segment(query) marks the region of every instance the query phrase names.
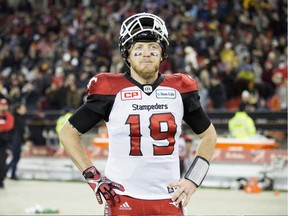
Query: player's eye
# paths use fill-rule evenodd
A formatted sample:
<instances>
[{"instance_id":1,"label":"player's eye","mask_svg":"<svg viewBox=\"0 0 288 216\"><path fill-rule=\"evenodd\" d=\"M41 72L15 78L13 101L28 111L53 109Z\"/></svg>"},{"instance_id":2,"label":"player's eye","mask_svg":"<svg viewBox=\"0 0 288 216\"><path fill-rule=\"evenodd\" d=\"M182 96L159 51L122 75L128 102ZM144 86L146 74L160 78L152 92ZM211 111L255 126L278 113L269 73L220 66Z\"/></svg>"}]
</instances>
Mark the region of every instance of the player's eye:
<instances>
[{"instance_id":1,"label":"player's eye","mask_svg":"<svg viewBox=\"0 0 288 216\"><path fill-rule=\"evenodd\" d=\"M141 46L135 46L134 49L135 50L137 51L142 50L143 47Z\"/></svg>"},{"instance_id":2,"label":"player's eye","mask_svg":"<svg viewBox=\"0 0 288 216\"><path fill-rule=\"evenodd\" d=\"M154 45L153 46L152 44L151 49L156 50L160 49L159 48L158 46Z\"/></svg>"}]
</instances>

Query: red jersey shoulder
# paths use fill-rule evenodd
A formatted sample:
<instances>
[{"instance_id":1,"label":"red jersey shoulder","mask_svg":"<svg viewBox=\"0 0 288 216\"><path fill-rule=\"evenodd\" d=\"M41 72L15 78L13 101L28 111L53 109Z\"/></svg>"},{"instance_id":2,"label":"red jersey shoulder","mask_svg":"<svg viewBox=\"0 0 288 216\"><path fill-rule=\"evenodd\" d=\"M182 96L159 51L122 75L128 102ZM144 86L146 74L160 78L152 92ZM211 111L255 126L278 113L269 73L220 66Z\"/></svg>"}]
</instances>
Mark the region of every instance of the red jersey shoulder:
<instances>
[{"instance_id":1,"label":"red jersey shoulder","mask_svg":"<svg viewBox=\"0 0 288 216\"><path fill-rule=\"evenodd\" d=\"M161 84L163 86L165 86L177 89L180 93L184 93L198 90L197 84L196 80L189 75L186 74L176 73L177 74L165 75L164 80Z\"/></svg>"},{"instance_id":2,"label":"red jersey shoulder","mask_svg":"<svg viewBox=\"0 0 288 216\"><path fill-rule=\"evenodd\" d=\"M131 83L125 78L124 74L104 73L100 73L91 78L87 86L87 94L89 95L93 94L110 95L115 95L122 89L131 85Z\"/></svg>"}]
</instances>

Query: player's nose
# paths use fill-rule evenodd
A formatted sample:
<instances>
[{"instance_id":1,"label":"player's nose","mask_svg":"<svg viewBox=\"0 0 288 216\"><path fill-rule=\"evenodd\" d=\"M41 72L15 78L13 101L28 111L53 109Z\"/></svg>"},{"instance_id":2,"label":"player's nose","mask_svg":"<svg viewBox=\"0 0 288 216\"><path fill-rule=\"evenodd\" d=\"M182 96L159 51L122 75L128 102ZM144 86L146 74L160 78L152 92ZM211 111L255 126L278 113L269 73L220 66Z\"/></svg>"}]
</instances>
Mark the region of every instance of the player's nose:
<instances>
[{"instance_id":1,"label":"player's nose","mask_svg":"<svg viewBox=\"0 0 288 216\"><path fill-rule=\"evenodd\" d=\"M150 51L149 47L145 47L147 46L143 47L143 56L145 56L146 57L151 55L151 51Z\"/></svg>"}]
</instances>

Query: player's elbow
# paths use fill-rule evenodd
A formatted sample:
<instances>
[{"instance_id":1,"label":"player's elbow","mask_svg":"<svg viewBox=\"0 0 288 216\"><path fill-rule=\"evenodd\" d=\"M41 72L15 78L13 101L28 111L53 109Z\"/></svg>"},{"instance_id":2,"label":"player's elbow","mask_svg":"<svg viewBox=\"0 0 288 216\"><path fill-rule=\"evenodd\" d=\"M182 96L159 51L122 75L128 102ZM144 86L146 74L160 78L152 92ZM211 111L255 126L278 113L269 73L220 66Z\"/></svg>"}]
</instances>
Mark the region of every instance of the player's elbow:
<instances>
[{"instance_id":1,"label":"player's elbow","mask_svg":"<svg viewBox=\"0 0 288 216\"><path fill-rule=\"evenodd\" d=\"M207 129L201 134L199 134L199 136L201 139L206 138L204 139L209 139L211 143L216 143L217 139L217 133L215 128L213 124L211 123Z\"/></svg>"},{"instance_id":2,"label":"player's elbow","mask_svg":"<svg viewBox=\"0 0 288 216\"><path fill-rule=\"evenodd\" d=\"M60 130L59 133L59 141L65 146L66 143L69 143L69 140L76 136L79 136L76 129L73 128L71 124L67 121Z\"/></svg>"}]
</instances>

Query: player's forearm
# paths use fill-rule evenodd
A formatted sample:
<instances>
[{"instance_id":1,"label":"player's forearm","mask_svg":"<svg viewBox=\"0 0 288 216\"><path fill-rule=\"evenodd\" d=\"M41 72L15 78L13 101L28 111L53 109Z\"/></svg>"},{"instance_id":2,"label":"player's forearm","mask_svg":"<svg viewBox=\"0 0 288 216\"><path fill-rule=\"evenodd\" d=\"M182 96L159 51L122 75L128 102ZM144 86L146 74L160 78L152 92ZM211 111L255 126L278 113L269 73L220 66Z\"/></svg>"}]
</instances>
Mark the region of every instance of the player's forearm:
<instances>
[{"instance_id":1,"label":"player's forearm","mask_svg":"<svg viewBox=\"0 0 288 216\"><path fill-rule=\"evenodd\" d=\"M209 162L212 156L215 146L217 139L217 135L214 127L211 123L210 126L203 133L199 135L200 139L200 141L196 154L195 158L187 171L185 175L185 179L187 179L194 183L196 187L199 187L202 183L209 169L210 164Z\"/></svg>"},{"instance_id":2,"label":"player's forearm","mask_svg":"<svg viewBox=\"0 0 288 216\"><path fill-rule=\"evenodd\" d=\"M217 138L217 134L215 129L212 123L211 123L207 130L201 134L199 135L200 139L200 141L196 154L196 156L200 156L210 161L211 158L216 144Z\"/></svg>"},{"instance_id":3,"label":"player's forearm","mask_svg":"<svg viewBox=\"0 0 288 216\"><path fill-rule=\"evenodd\" d=\"M68 122L67 122L60 131L59 134L59 138L65 149L65 150L70 157L82 173L87 167L89 167L93 165L92 163L86 154L86 152L85 148L81 142L81 140L77 130Z\"/></svg>"}]
</instances>

